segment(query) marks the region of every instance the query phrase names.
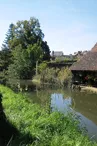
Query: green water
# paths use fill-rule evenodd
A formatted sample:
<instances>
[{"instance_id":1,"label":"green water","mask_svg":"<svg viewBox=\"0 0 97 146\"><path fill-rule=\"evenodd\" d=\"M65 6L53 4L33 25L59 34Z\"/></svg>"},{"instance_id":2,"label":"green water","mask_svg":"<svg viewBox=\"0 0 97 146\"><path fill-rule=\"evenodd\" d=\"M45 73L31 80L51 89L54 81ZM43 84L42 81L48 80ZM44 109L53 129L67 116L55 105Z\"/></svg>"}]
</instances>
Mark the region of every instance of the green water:
<instances>
[{"instance_id":1,"label":"green water","mask_svg":"<svg viewBox=\"0 0 97 146\"><path fill-rule=\"evenodd\" d=\"M57 110L61 111L65 113L68 111L74 112L75 113L79 116L80 124L82 127L86 127L88 133L91 138L92 139L96 139L97 141L97 94L96 94L89 92L76 91L72 91L69 89L59 89L54 87L50 88L49 86L49 88L45 86L43 87L37 87L37 85L34 89L27 92L26 93L30 101L36 103L40 104L43 107L48 106L48 102L49 104L49 106L52 111L57 109Z\"/></svg>"}]
</instances>

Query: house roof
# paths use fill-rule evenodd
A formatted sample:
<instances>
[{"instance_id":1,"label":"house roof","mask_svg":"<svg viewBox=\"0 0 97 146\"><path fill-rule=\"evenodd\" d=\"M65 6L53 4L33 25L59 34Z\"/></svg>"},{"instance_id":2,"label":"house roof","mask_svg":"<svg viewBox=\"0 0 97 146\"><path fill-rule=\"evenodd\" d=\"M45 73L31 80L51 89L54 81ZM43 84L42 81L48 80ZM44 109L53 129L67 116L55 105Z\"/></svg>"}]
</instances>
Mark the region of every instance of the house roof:
<instances>
[{"instance_id":1,"label":"house roof","mask_svg":"<svg viewBox=\"0 0 97 146\"><path fill-rule=\"evenodd\" d=\"M92 50L87 53L77 62L73 64L70 68L71 71L97 71L97 51L93 51L97 49L93 48Z\"/></svg>"},{"instance_id":2,"label":"house roof","mask_svg":"<svg viewBox=\"0 0 97 146\"><path fill-rule=\"evenodd\" d=\"M91 52L97 52L97 42L91 50Z\"/></svg>"}]
</instances>

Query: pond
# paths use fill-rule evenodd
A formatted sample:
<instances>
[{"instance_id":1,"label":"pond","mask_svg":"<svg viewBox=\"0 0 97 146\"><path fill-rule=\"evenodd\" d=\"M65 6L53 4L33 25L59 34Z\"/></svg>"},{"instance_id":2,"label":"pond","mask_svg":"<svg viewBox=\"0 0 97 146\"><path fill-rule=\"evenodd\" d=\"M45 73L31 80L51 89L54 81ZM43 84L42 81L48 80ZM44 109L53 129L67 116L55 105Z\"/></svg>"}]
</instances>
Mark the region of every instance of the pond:
<instances>
[{"instance_id":1,"label":"pond","mask_svg":"<svg viewBox=\"0 0 97 146\"><path fill-rule=\"evenodd\" d=\"M75 112L78 116L80 120L80 124L82 127L86 127L88 133L91 139L93 139L97 140L97 94L89 92L83 91L85 92L79 91L72 91L69 89L60 89L53 87L49 88L45 86L43 87L38 87L36 86L33 91L31 89L30 91L25 93L28 97L31 102L37 103L44 107L49 105L52 110L57 110L65 113L69 111Z\"/></svg>"}]
</instances>

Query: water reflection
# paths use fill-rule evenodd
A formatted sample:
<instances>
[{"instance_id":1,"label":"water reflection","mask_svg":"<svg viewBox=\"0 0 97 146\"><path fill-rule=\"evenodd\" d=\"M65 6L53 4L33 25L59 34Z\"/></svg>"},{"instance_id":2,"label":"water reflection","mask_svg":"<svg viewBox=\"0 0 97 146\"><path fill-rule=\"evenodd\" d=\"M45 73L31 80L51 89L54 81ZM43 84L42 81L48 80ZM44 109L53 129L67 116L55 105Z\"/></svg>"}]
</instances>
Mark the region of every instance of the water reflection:
<instances>
[{"instance_id":1,"label":"water reflection","mask_svg":"<svg viewBox=\"0 0 97 146\"><path fill-rule=\"evenodd\" d=\"M29 89L32 89L26 92L27 96L31 102L37 103L41 105L43 107L48 105L49 102L52 109L53 110L57 109L58 110L65 113L69 111L73 111L76 112L77 115L80 116L81 125L86 127L91 138L97 140L97 106L97 94L92 93L88 92L71 91L67 89L63 89L54 88L50 88L45 85L43 86L34 86L30 84L29 86L28 84ZM26 83L27 85L27 82Z\"/></svg>"},{"instance_id":2,"label":"water reflection","mask_svg":"<svg viewBox=\"0 0 97 146\"><path fill-rule=\"evenodd\" d=\"M72 100L69 96L69 98L65 98L64 100L63 95L64 94L61 94L55 93L51 95L51 107L53 112L55 109L61 111L62 112L66 111L64 112L68 112L70 109L71 104L72 106Z\"/></svg>"},{"instance_id":3,"label":"water reflection","mask_svg":"<svg viewBox=\"0 0 97 146\"><path fill-rule=\"evenodd\" d=\"M80 116L80 123L81 127L85 127L87 130L89 137L93 140L97 140L97 125L93 122L80 113L76 112L76 114Z\"/></svg>"},{"instance_id":4,"label":"water reflection","mask_svg":"<svg viewBox=\"0 0 97 146\"><path fill-rule=\"evenodd\" d=\"M92 118L88 119L87 117L87 114L85 115L84 116L83 111L85 112L85 109L89 110L88 108L83 109L82 106L78 106L81 102L81 105L82 105L83 101L79 102L81 101L77 99L77 101L76 102L76 97L75 99L72 97L65 98L67 97L62 94L55 94L55 93L51 95L51 106L53 110L57 110L56 109L60 111L65 113L69 111L73 111L72 112L74 111L76 114L77 115L81 118L79 118L80 122L80 126L82 127L86 127L88 133L92 140L95 139L97 140L97 126L94 122L90 120ZM80 94L76 93L74 94L77 95L77 98L79 97L78 95ZM79 110L76 109L81 109L82 108L83 110L82 111L80 110L80 112L78 112ZM72 107L71 109L72 105L74 105L73 108ZM76 103L78 102L79 104ZM92 104L87 104L90 105ZM90 114L91 116L91 113Z\"/></svg>"}]
</instances>

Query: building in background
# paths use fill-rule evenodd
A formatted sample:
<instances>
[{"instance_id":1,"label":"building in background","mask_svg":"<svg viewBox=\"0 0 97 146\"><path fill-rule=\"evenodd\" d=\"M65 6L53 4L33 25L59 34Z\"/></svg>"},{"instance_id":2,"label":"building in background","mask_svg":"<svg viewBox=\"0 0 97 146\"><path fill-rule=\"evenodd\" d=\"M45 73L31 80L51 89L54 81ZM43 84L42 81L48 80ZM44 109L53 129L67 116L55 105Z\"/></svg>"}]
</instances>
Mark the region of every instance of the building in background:
<instances>
[{"instance_id":1,"label":"building in background","mask_svg":"<svg viewBox=\"0 0 97 146\"><path fill-rule=\"evenodd\" d=\"M73 81L76 82L74 81L79 81L80 83L92 85L97 86L97 42L92 49L86 53L84 54L83 55L80 59L81 60L79 60L70 67L71 70L73 74Z\"/></svg>"},{"instance_id":2,"label":"building in background","mask_svg":"<svg viewBox=\"0 0 97 146\"><path fill-rule=\"evenodd\" d=\"M76 55L69 54L71 55L63 55L65 54L61 51L52 51L51 58L53 60L58 61L56 62L60 61L58 62L64 61L73 60L75 56Z\"/></svg>"}]
</instances>

